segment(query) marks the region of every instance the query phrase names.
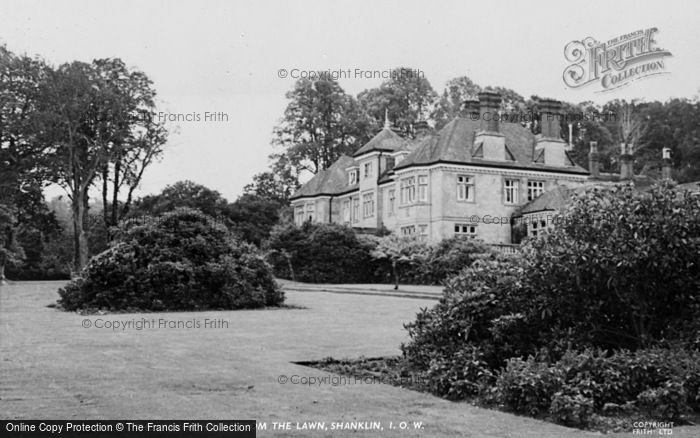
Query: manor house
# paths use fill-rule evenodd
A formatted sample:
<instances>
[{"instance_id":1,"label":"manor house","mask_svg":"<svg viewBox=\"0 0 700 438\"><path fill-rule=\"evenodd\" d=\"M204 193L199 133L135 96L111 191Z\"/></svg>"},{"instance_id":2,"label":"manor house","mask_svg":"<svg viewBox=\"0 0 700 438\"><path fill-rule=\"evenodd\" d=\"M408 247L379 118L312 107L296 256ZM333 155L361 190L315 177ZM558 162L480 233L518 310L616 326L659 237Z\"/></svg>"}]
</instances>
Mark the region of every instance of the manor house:
<instances>
[{"instance_id":1,"label":"manor house","mask_svg":"<svg viewBox=\"0 0 700 438\"><path fill-rule=\"evenodd\" d=\"M384 227L404 235L416 235L435 240L456 236L476 237L492 244L509 244L513 242L511 218L522 217L536 219L544 212L558 209L567 199L571 190L593 183L610 182L631 179L637 184L649 184L651 178L632 175L632 150L622 151L620 175L600 174L595 144L591 145L589 171L575 163L567 153L567 144L560 136L560 120L556 117L541 117L541 134L535 135L521 124L502 121L497 116L501 101L500 95L489 92L479 93L479 101L465 101L466 117L455 118L438 132L430 133L426 123L418 123L416 139L408 140L395 133L387 120L382 130L351 156L342 156L329 168L318 173L294 194L291 201L297 225L309 220L316 222L344 224L369 232ZM557 115L561 112L561 103L554 100L540 101L541 113ZM532 235L551 225L548 221L527 220L527 234Z\"/></svg>"}]
</instances>

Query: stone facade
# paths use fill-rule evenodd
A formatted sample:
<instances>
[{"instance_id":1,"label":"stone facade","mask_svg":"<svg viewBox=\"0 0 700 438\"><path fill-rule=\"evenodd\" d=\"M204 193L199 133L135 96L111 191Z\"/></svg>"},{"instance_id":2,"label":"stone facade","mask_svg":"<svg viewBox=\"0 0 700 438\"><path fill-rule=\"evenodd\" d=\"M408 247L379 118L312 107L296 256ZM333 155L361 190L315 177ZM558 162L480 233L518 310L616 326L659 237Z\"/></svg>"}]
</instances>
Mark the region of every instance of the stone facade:
<instances>
[{"instance_id":1,"label":"stone facade","mask_svg":"<svg viewBox=\"0 0 700 438\"><path fill-rule=\"evenodd\" d=\"M413 234L434 240L460 235L479 238L486 242L508 244L512 242L510 220L521 208L542 194L560 186L575 188L586 183L589 173L573 162L566 152L566 144L559 136L559 122L554 116L547 122L543 116L542 135L535 136L526 128L518 124L494 121L501 97L492 93L481 93L478 116L455 119L437 133L425 135L413 140L403 139L392 131L388 122L380 133L351 157L344 156L328 169L316 175L291 198L297 225L309 219L315 222L346 224L356 228L370 230L383 227L401 234ZM545 101L545 111L555 114L561 109L557 101Z\"/></svg>"}]
</instances>

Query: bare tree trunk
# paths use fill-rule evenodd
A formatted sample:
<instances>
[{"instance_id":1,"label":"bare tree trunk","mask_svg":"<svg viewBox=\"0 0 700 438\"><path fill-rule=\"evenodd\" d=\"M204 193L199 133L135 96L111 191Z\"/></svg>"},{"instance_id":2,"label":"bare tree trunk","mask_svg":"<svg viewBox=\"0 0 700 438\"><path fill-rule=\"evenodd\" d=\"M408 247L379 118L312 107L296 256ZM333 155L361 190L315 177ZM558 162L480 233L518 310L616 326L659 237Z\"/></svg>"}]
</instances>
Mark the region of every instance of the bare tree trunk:
<instances>
[{"instance_id":1,"label":"bare tree trunk","mask_svg":"<svg viewBox=\"0 0 700 438\"><path fill-rule=\"evenodd\" d=\"M392 270L394 277L394 284L395 282L394 290L398 290L399 286L399 273L397 263L398 262L394 261L392 263Z\"/></svg>"},{"instance_id":2,"label":"bare tree trunk","mask_svg":"<svg viewBox=\"0 0 700 438\"><path fill-rule=\"evenodd\" d=\"M88 259L88 247L87 236L85 232L86 209L85 206L85 193L79 190L73 196L73 200L72 204L73 214L74 240L75 244L74 265L74 272L76 275L86 266Z\"/></svg>"}]
</instances>

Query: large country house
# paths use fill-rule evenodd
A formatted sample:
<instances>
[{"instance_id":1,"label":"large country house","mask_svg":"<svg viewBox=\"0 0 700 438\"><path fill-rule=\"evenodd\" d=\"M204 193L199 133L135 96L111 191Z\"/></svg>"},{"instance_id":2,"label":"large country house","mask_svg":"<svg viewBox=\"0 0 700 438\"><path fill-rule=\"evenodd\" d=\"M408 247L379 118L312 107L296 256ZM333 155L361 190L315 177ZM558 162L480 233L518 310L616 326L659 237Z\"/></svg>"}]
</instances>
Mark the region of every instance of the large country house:
<instances>
[{"instance_id":1,"label":"large country house","mask_svg":"<svg viewBox=\"0 0 700 438\"><path fill-rule=\"evenodd\" d=\"M567 152L567 143L561 139L559 119L553 116L542 117L541 135L533 135L529 129L519 124L499 121L498 112L502 98L497 93L479 93L479 101L466 101L467 118L456 118L435 134L419 133L413 141L405 139L393 132L387 120L383 129L351 157L342 155L330 168L318 173L293 195L292 202L296 224L307 221L343 224L368 231L384 227L404 235L416 235L435 240L459 235L478 238L493 244L512 244L511 217L527 217L527 234L532 235L551 224L540 215L559 208L569 195L569 191L594 181L615 181L631 179L638 183L646 183L649 178L633 176L631 151L622 154L620 175L599 174L595 148L593 144L589 164L591 172L574 163ZM545 99L541 104L542 113L555 115L561 112L561 102Z\"/></svg>"}]
</instances>

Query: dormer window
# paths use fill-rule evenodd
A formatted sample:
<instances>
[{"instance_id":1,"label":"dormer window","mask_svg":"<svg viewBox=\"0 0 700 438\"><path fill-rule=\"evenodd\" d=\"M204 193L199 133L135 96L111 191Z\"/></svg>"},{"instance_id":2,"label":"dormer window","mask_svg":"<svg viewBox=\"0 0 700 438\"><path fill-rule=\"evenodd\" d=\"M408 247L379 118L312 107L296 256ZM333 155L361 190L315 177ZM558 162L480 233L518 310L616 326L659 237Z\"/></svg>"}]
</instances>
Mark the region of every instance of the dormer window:
<instances>
[{"instance_id":1,"label":"dormer window","mask_svg":"<svg viewBox=\"0 0 700 438\"><path fill-rule=\"evenodd\" d=\"M349 173L349 184L352 185L356 184L358 181L358 174L357 170L351 170Z\"/></svg>"}]
</instances>

